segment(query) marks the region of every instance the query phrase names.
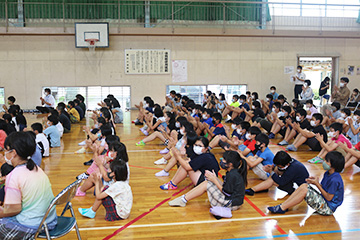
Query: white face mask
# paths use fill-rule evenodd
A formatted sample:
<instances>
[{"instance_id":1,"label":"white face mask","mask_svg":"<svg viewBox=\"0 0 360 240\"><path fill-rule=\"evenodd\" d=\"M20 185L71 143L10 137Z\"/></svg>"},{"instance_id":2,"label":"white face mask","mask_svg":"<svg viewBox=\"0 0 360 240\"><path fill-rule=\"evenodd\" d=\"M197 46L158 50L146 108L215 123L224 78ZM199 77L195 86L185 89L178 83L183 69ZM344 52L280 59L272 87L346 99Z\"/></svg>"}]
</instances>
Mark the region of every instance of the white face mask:
<instances>
[{"instance_id":1,"label":"white face mask","mask_svg":"<svg viewBox=\"0 0 360 240\"><path fill-rule=\"evenodd\" d=\"M292 107L295 107L295 103L292 103Z\"/></svg>"},{"instance_id":2,"label":"white face mask","mask_svg":"<svg viewBox=\"0 0 360 240\"><path fill-rule=\"evenodd\" d=\"M180 134L184 135L185 131L182 129L180 129Z\"/></svg>"},{"instance_id":3,"label":"white face mask","mask_svg":"<svg viewBox=\"0 0 360 240\"><path fill-rule=\"evenodd\" d=\"M305 83L302 85L306 88L308 85L309 84Z\"/></svg>"},{"instance_id":4,"label":"white face mask","mask_svg":"<svg viewBox=\"0 0 360 240\"><path fill-rule=\"evenodd\" d=\"M265 99L267 100L265 101L270 102L270 99L268 98Z\"/></svg>"},{"instance_id":5,"label":"white face mask","mask_svg":"<svg viewBox=\"0 0 360 240\"><path fill-rule=\"evenodd\" d=\"M202 118L206 120L208 118L206 114L204 114L203 113Z\"/></svg>"},{"instance_id":6,"label":"white face mask","mask_svg":"<svg viewBox=\"0 0 360 240\"><path fill-rule=\"evenodd\" d=\"M251 134L250 133L246 133L245 138L248 140L250 140L250 136Z\"/></svg>"},{"instance_id":7,"label":"white face mask","mask_svg":"<svg viewBox=\"0 0 360 240\"><path fill-rule=\"evenodd\" d=\"M146 105L147 104L146 101L143 101L143 105Z\"/></svg>"},{"instance_id":8,"label":"white face mask","mask_svg":"<svg viewBox=\"0 0 360 240\"><path fill-rule=\"evenodd\" d=\"M275 90L271 90L271 93L275 93Z\"/></svg>"},{"instance_id":9,"label":"white face mask","mask_svg":"<svg viewBox=\"0 0 360 240\"><path fill-rule=\"evenodd\" d=\"M272 111L273 112L275 112L275 108L273 106Z\"/></svg>"},{"instance_id":10,"label":"white face mask","mask_svg":"<svg viewBox=\"0 0 360 240\"><path fill-rule=\"evenodd\" d=\"M232 102L236 102L236 99L232 99Z\"/></svg>"},{"instance_id":11,"label":"white face mask","mask_svg":"<svg viewBox=\"0 0 360 240\"><path fill-rule=\"evenodd\" d=\"M253 104L252 109L255 109L255 106Z\"/></svg>"},{"instance_id":12,"label":"white face mask","mask_svg":"<svg viewBox=\"0 0 360 240\"><path fill-rule=\"evenodd\" d=\"M176 122L175 125L176 128L180 128L180 123L178 122Z\"/></svg>"},{"instance_id":13,"label":"white face mask","mask_svg":"<svg viewBox=\"0 0 360 240\"><path fill-rule=\"evenodd\" d=\"M203 147L197 146L194 145L193 148L194 153L198 155L201 155L202 153Z\"/></svg>"},{"instance_id":14,"label":"white face mask","mask_svg":"<svg viewBox=\"0 0 360 240\"><path fill-rule=\"evenodd\" d=\"M234 131L236 128L236 124L232 124L231 127Z\"/></svg>"},{"instance_id":15,"label":"white face mask","mask_svg":"<svg viewBox=\"0 0 360 240\"><path fill-rule=\"evenodd\" d=\"M345 113L341 113L341 117L345 119L346 118L346 114Z\"/></svg>"},{"instance_id":16,"label":"white face mask","mask_svg":"<svg viewBox=\"0 0 360 240\"><path fill-rule=\"evenodd\" d=\"M302 121L301 120L300 116L296 116L296 121L298 122Z\"/></svg>"},{"instance_id":17,"label":"white face mask","mask_svg":"<svg viewBox=\"0 0 360 240\"><path fill-rule=\"evenodd\" d=\"M280 111L281 112L277 113L278 118L283 117L285 115L284 112Z\"/></svg>"},{"instance_id":18,"label":"white face mask","mask_svg":"<svg viewBox=\"0 0 360 240\"><path fill-rule=\"evenodd\" d=\"M255 96L251 96L252 99L255 100Z\"/></svg>"},{"instance_id":19,"label":"white face mask","mask_svg":"<svg viewBox=\"0 0 360 240\"><path fill-rule=\"evenodd\" d=\"M144 108L148 108L150 106L146 103L144 106L146 107Z\"/></svg>"},{"instance_id":20,"label":"white face mask","mask_svg":"<svg viewBox=\"0 0 360 240\"><path fill-rule=\"evenodd\" d=\"M335 132L329 132L328 135L328 137L333 138L337 135L336 134Z\"/></svg>"},{"instance_id":21,"label":"white face mask","mask_svg":"<svg viewBox=\"0 0 360 240\"><path fill-rule=\"evenodd\" d=\"M241 129L236 129L237 134L240 135L241 135Z\"/></svg>"},{"instance_id":22,"label":"white face mask","mask_svg":"<svg viewBox=\"0 0 360 240\"><path fill-rule=\"evenodd\" d=\"M47 121L47 126L50 127L51 125L49 121Z\"/></svg>"},{"instance_id":23,"label":"white face mask","mask_svg":"<svg viewBox=\"0 0 360 240\"><path fill-rule=\"evenodd\" d=\"M316 121L312 120L311 119L310 123L312 127L315 127L316 125Z\"/></svg>"},{"instance_id":24,"label":"white face mask","mask_svg":"<svg viewBox=\"0 0 360 240\"><path fill-rule=\"evenodd\" d=\"M297 69L297 72L300 73L302 71L299 69Z\"/></svg>"},{"instance_id":25,"label":"white face mask","mask_svg":"<svg viewBox=\"0 0 360 240\"><path fill-rule=\"evenodd\" d=\"M355 122L359 119L357 115L353 116L353 119Z\"/></svg>"},{"instance_id":26,"label":"white face mask","mask_svg":"<svg viewBox=\"0 0 360 240\"><path fill-rule=\"evenodd\" d=\"M10 151L6 151L4 154L4 158L7 164L10 164L8 165L13 166L12 162L11 161L14 157L10 159L9 160L6 156L6 154L12 151L11 149Z\"/></svg>"},{"instance_id":27,"label":"white face mask","mask_svg":"<svg viewBox=\"0 0 360 240\"><path fill-rule=\"evenodd\" d=\"M193 109L192 112L194 114L196 114L196 109Z\"/></svg>"},{"instance_id":28,"label":"white face mask","mask_svg":"<svg viewBox=\"0 0 360 240\"><path fill-rule=\"evenodd\" d=\"M344 83L340 83L339 85L340 87L344 87L346 85Z\"/></svg>"},{"instance_id":29,"label":"white face mask","mask_svg":"<svg viewBox=\"0 0 360 240\"><path fill-rule=\"evenodd\" d=\"M241 105L244 101L242 100L241 100L239 101Z\"/></svg>"},{"instance_id":30,"label":"white face mask","mask_svg":"<svg viewBox=\"0 0 360 240\"><path fill-rule=\"evenodd\" d=\"M114 160L117 154L115 153L109 152L108 157L112 160Z\"/></svg>"}]
</instances>

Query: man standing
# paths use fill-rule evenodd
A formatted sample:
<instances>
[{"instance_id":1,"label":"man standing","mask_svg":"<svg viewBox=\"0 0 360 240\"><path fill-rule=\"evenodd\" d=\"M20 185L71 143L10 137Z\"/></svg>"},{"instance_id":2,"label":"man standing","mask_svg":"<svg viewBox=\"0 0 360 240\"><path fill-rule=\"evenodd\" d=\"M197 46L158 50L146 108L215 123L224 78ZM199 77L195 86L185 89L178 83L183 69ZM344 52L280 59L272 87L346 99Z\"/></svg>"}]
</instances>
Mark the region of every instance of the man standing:
<instances>
[{"instance_id":1,"label":"man standing","mask_svg":"<svg viewBox=\"0 0 360 240\"><path fill-rule=\"evenodd\" d=\"M334 89L332 93L332 99L334 103L336 101L340 103L342 107L345 107L349 98L350 94L350 91L347 85L349 83L349 79L346 77L342 77L340 80L339 88L338 86L334 86Z\"/></svg>"},{"instance_id":2,"label":"man standing","mask_svg":"<svg viewBox=\"0 0 360 240\"><path fill-rule=\"evenodd\" d=\"M299 95L301 94L303 85L306 78L306 76L302 71L302 66L298 66L297 68L297 72L296 74L292 76L292 80L295 84L294 91L294 97L295 99L299 99Z\"/></svg>"}]
</instances>

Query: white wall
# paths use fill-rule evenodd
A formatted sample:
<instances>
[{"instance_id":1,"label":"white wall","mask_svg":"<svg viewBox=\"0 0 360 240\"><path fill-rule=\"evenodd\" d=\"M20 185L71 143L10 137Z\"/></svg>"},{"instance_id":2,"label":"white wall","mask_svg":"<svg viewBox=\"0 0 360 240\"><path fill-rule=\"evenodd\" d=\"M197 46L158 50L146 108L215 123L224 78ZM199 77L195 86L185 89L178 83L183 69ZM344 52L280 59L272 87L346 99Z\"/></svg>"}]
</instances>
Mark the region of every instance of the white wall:
<instances>
[{"instance_id":1,"label":"white wall","mask_svg":"<svg viewBox=\"0 0 360 240\"><path fill-rule=\"evenodd\" d=\"M14 36L2 35L0 39L0 86L5 88L6 96L14 95L20 105L24 108L33 108L38 105L42 86L76 86L99 85L105 86L124 85L130 85L132 105L140 101L144 95L151 95L157 102L164 103L165 85L172 84L171 75L124 75L124 49L171 49L171 60L188 60L188 81L185 85L208 84L247 84L249 90L258 92L263 98L271 85L276 85L279 93L283 93L292 98L293 86L289 80L289 75L284 75L284 66L296 66L297 54L340 54L340 69L346 69L347 65L360 66L360 39L352 38L258 37L214 37L148 36L110 36L110 49L96 49L95 55L91 55L87 49L75 49L74 36L35 36L28 35ZM360 75L350 76L350 88L360 87L359 83ZM339 76L345 75L340 72Z\"/></svg>"}]
</instances>

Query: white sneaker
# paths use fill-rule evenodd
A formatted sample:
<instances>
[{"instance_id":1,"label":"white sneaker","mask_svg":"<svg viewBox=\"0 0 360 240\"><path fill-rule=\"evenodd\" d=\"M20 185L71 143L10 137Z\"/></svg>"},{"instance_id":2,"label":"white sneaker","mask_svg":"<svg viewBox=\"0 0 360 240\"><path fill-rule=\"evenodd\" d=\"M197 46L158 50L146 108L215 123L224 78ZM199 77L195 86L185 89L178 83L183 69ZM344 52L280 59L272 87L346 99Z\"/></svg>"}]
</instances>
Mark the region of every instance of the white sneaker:
<instances>
[{"instance_id":1,"label":"white sneaker","mask_svg":"<svg viewBox=\"0 0 360 240\"><path fill-rule=\"evenodd\" d=\"M154 162L155 165L162 165L167 164L167 160L164 158L162 158Z\"/></svg>"},{"instance_id":2,"label":"white sneaker","mask_svg":"<svg viewBox=\"0 0 360 240\"><path fill-rule=\"evenodd\" d=\"M83 146L82 148L76 151L75 153L77 154L81 154L86 153L86 150Z\"/></svg>"},{"instance_id":3,"label":"white sneaker","mask_svg":"<svg viewBox=\"0 0 360 240\"><path fill-rule=\"evenodd\" d=\"M166 170L161 170L161 171L155 174L155 176L160 177L162 177L169 176L169 172L164 171Z\"/></svg>"},{"instance_id":4,"label":"white sneaker","mask_svg":"<svg viewBox=\"0 0 360 240\"><path fill-rule=\"evenodd\" d=\"M75 178L78 179L82 179L83 180L88 179L89 175L85 173L83 173L79 175Z\"/></svg>"},{"instance_id":5,"label":"white sneaker","mask_svg":"<svg viewBox=\"0 0 360 240\"><path fill-rule=\"evenodd\" d=\"M86 144L86 140L83 141L77 144L80 146L85 146Z\"/></svg>"}]
</instances>

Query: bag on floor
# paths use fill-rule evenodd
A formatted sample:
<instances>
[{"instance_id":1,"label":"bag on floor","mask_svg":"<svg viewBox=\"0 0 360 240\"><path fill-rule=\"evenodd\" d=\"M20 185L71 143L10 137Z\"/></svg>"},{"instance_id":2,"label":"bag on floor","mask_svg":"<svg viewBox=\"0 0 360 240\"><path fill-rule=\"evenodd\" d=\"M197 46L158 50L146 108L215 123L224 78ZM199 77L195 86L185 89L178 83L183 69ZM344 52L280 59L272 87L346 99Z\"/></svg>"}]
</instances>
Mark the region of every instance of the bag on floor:
<instances>
[{"instance_id":1,"label":"bag on floor","mask_svg":"<svg viewBox=\"0 0 360 240\"><path fill-rule=\"evenodd\" d=\"M224 218L231 218L232 216L231 208L228 206L231 206L231 202L233 201L229 201L224 207L220 206L217 206L210 208L210 213L214 215L215 218L219 220L219 219Z\"/></svg>"}]
</instances>

